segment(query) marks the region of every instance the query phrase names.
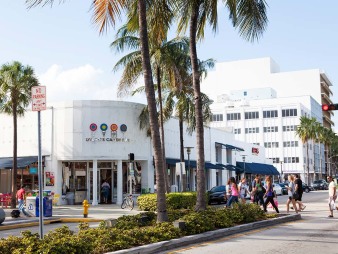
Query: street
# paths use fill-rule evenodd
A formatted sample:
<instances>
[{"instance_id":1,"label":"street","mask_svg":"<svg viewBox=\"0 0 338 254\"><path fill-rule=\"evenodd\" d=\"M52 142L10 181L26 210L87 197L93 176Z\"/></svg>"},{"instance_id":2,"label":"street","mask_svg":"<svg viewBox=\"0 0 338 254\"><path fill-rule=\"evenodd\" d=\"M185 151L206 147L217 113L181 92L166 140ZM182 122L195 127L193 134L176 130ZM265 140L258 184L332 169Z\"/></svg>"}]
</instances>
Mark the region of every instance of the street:
<instances>
[{"instance_id":1,"label":"street","mask_svg":"<svg viewBox=\"0 0 338 254\"><path fill-rule=\"evenodd\" d=\"M214 240L210 242L198 243L193 245L163 253L181 254L204 253L211 253L215 254L247 252L251 254L285 253L290 254L297 253L316 254L322 251L326 254L338 254L338 213L336 210L334 213L335 218L327 218L329 213L327 203L328 191L311 191L313 192L303 194L303 198L306 208L302 213L302 220L274 226L263 229L259 229ZM282 213L285 212L286 195L278 197L279 207Z\"/></svg>"}]
</instances>

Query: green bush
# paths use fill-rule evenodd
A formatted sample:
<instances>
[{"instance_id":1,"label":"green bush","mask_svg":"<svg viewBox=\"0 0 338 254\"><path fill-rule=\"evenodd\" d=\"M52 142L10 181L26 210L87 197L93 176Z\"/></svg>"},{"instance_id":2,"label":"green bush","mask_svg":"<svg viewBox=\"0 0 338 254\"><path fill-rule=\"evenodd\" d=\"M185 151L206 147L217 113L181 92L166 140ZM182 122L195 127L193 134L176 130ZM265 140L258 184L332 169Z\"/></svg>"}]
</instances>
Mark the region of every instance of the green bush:
<instances>
[{"instance_id":1,"label":"green bush","mask_svg":"<svg viewBox=\"0 0 338 254\"><path fill-rule=\"evenodd\" d=\"M206 231L210 231L216 229L214 220L215 218L215 211L210 209L209 210L198 212L192 212L184 216L183 217L182 219L185 223L185 227L184 231L186 235L196 234L206 232Z\"/></svg>"},{"instance_id":2,"label":"green bush","mask_svg":"<svg viewBox=\"0 0 338 254\"><path fill-rule=\"evenodd\" d=\"M170 193L166 194L166 199L167 209L191 209L195 206L197 197L195 192L184 192L182 193ZM145 211L151 211L155 212L157 209L157 195L155 194L143 194L138 197L137 201L139 209Z\"/></svg>"}]
</instances>

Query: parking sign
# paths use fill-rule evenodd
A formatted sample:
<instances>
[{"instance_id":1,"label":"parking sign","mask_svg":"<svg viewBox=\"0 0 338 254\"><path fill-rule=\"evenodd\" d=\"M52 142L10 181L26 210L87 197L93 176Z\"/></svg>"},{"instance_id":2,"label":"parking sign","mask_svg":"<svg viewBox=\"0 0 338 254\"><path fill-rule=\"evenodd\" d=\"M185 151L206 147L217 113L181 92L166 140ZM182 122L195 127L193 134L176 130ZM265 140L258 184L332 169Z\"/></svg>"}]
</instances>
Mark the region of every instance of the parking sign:
<instances>
[{"instance_id":1,"label":"parking sign","mask_svg":"<svg viewBox=\"0 0 338 254\"><path fill-rule=\"evenodd\" d=\"M46 87L44 86L34 86L31 91L32 97L32 110L35 111L39 111L46 110Z\"/></svg>"}]
</instances>

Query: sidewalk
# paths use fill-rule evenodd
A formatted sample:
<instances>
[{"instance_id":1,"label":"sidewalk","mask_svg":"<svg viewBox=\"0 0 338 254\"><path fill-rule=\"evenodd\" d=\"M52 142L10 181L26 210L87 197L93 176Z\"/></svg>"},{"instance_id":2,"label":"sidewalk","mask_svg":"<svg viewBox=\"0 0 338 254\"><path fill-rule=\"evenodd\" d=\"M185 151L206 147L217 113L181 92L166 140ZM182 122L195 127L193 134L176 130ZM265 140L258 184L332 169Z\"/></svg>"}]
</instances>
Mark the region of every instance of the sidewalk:
<instances>
[{"instance_id":1,"label":"sidewalk","mask_svg":"<svg viewBox=\"0 0 338 254\"><path fill-rule=\"evenodd\" d=\"M115 219L124 215L134 215L143 212L138 210L138 207L135 206L131 212L129 209L121 209L120 205L112 204L103 204L105 205L90 206L88 212L88 217L84 219L83 213L83 209L82 205L53 206L53 217L44 217L44 224L59 222L98 222L111 219ZM3 209L6 215L5 221L0 225L0 231L9 229L18 228L28 227L40 224L39 223L39 217L27 217L21 213L20 218L12 218L10 214L13 209L7 208Z\"/></svg>"}]
</instances>

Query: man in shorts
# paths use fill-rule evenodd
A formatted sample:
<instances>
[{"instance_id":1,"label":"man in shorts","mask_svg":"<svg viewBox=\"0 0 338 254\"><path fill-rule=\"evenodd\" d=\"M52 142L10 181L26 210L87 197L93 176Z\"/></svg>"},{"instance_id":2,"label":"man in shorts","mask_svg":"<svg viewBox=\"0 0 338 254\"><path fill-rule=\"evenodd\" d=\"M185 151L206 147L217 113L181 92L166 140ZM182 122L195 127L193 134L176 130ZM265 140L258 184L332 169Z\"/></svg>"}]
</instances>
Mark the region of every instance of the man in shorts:
<instances>
[{"instance_id":1,"label":"man in shorts","mask_svg":"<svg viewBox=\"0 0 338 254\"><path fill-rule=\"evenodd\" d=\"M299 193L298 194L298 198L294 200L296 200L296 204L298 204L299 208L298 207L298 211L303 211L306 207L302 202L302 193L303 195L302 181L297 173L296 175L295 173L295 182L294 180L295 186L295 192Z\"/></svg>"},{"instance_id":2,"label":"man in shorts","mask_svg":"<svg viewBox=\"0 0 338 254\"><path fill-rule=\"evenodd\" d=\"M337 197L336 188L336 184L333 180L332 176L328 176L327 179L329 183L329 199L328 201L330 213L329 218L333 218L333 210L336 209L337 209L335 205L335 201Z\"/></svg>"}]
</instances>

